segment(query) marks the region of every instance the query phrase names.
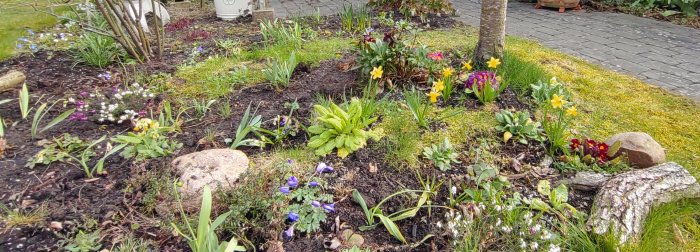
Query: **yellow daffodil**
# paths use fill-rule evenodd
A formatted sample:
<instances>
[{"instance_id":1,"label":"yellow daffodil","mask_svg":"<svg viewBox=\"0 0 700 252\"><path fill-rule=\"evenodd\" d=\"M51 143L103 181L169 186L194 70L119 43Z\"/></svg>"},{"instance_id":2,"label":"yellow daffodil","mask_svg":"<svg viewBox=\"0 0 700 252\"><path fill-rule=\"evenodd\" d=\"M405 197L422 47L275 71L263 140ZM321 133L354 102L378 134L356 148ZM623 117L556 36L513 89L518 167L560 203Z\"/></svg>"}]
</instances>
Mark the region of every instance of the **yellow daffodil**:
<instances>
[{"instance_id":1,"label":"yellow daffodil","mask_svg":"<svg viewBox=\"0 0 700 252\"><path fill-rule=\"evenodd\" d=\"M470 60L468 61L463 63L462 69L463 69L467 71L471 71L473 67L472 67L471 63L472 65L472 60Z\"/></svg>"},{"instance_id":2,"label":"yellow daffodil","mask_svg":"<svg viewBox=\"0 0 700 252\"><path fill-rule=\"evenodd\" d=\"M377 67L374 67L372 71L371 70L371 75L372 79L378 79L382 78L383 72L383 67L381 66Z\"/></svg>"},{"instance_id":3,"label":"yellow daffodil","mask_svg":"<svg viewBox=\"0 0 700 252\"><path fill-rule=\"evenodd\" d=\"M443 68L443 78L448 78L453 75L454 71L455 70L451 67L446 67L448 68Z\"/></svg>"},{"instance_id":4,"label":"yellow daffodil","mask_svg":"<svg viewBox=\"0 0 700 252\"><path fill-rule=\"evenodd\" d=\"M570 116L576 116L577 114L577 110L575 106L574 106L570 107L570 108L566 110L566 114Z\"/></svg>"},{"instance_id":5,"label":"yellow daffodil","mask_svg":"<svg viewBox=\"0 0 700 252\"><path fill-rule=\"evenodd\" d=\"M440 93L435 91L431 91L428 95L431 103L436 103L437 101L437 97L441 96L441 94Z\"/></svg>"},{"instance_id":6,"label":"yellow daffodil","mask_svg":"<svg viewBox=\"0 0 700 252\"><path fill-rule=\"evenodd\" d=\"M443 80L440 80L436 82L433 82L433 90L437 92L440 92L444 90L445 86Z\"/></svg>"},{"instance_id":7,"label":"yellow daffodil","mask_svg":"<svg viewBox=\"0 0 700 252\"><path fill-rule=\"evenodd\" d=\"M487 63L489 68L491 68L496 69L501 63L502 62L498 59L491 57L489 61Z\"/></svg>"},{"instance_id":8,"label":"yellow daffodil","mask_svg":"<svg viewBox=\"0 0 700 252\"><path fill-rule=\"evenodd\" d=\"M562 108L565 103L567 103L567 101L562 98L562 96L555 94L554 93L553 97L550 102L553 108Z\"/></svg>"},{"instance_id":9,"label":"yellow daffodil","mask_svg":"<svg viewBox=\"0 0 700 252\"><path fill-rule=\"evenodd\" d=\"M554 84L558 83L558 81L556 77L555 76L550 79L550 84Z\"/></svg>"}]
</instances>

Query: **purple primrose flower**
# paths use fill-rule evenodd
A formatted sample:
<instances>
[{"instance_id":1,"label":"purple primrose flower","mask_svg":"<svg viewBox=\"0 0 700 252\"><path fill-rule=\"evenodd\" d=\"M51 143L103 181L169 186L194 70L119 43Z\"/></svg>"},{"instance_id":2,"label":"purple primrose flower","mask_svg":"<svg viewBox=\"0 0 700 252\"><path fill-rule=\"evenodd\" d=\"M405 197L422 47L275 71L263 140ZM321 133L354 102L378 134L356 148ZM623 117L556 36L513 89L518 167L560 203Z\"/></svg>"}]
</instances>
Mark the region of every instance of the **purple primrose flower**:
<instances>
[{"instance_id":1,"label":"purple primrose flower","mask_svg":"<svg viewBox=\"0 0 700 252\"><path fill-rule=\"evenodd\" d=\"M479 71L471 74L468 78L464 86L467 89L473 89L473 85L477 85L478 92L479 91L483 90L484 86L488 83L490 83L490 86L494 89L498 89L499 85L498 81L494 72L488 71Z\"/></svg>"}]
</instances>

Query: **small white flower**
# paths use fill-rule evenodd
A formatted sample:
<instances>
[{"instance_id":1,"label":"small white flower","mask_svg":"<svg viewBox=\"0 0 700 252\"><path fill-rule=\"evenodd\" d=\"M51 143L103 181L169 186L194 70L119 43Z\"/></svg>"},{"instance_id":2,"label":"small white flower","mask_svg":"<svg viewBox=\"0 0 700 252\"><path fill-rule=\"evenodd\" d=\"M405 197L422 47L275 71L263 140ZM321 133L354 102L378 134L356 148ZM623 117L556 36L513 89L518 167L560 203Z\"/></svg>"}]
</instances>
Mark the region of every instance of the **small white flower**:
<instances>
[{"instance_id":1,"label":"small white flower","mask_svg":"<svg viewBox=\"0 0 700 252\"><path fill-rule=\"evenodd\" d=\"M561 250L559 246L554 244L550 244L548 251L549 252L560 252Z\"/></svg>"},{"instance_id":2,"label":"small white flower","mask_svg":"<svg viewBox=\"0 0 700 252\"><path fill-rule=\"evenodd\" d=\"M527 248L527 242L525 242L521 237L520 240L520 247L523 249Z\"/></svg>"},{"instance_id":3,"label":"small white flower","mask_svg":"<svg viewBox=\"0 0 700 252\"><path fill-rule=\"evenodd\" d=\"M457 188L454 186L452 186L451 189L451 193L452 195L456 195L457 193Z\"/></svg>"},{"instance_id":4,"label":"small white flower","mask_svg":"<svg viewBox=\"0 0 700 252\"><path fill-rule=\"evenodd\" d=\"M442 228L442 224L439 220L436 224L436 225L438 228Z\"/></svg>"},{"instance_id":5,"label":"small white flower","mask_svg":"<svg viewBox=\"0 0 700 252\"><path fill-rule=\"evenodd\" d=\"M530 248L533 250L537 250L539 246L540 245L536 242L532 242L530 245Z\"/></svg>"}]
</instances>

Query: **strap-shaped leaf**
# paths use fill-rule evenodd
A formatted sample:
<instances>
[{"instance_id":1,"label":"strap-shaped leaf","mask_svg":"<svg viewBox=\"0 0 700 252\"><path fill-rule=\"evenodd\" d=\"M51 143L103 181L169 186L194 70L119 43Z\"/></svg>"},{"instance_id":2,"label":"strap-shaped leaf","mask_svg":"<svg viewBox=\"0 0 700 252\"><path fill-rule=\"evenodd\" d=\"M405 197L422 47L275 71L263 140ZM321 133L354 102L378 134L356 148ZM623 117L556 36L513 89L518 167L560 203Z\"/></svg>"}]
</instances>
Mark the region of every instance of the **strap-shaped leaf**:
<instances>
[{"instance_id":1,"label":"strap-shaped leaf","mask_svg":"<svg viewBox=\"0 0 700 252\"><path fill-rule=\"evenodd\" d=\"M400 230L396 224L389 218L383 215L377 214L375 216L379 218L380 219L382 223L390 234L400 241L405 244L407 243Z\"/></svg>"}]
</instances>

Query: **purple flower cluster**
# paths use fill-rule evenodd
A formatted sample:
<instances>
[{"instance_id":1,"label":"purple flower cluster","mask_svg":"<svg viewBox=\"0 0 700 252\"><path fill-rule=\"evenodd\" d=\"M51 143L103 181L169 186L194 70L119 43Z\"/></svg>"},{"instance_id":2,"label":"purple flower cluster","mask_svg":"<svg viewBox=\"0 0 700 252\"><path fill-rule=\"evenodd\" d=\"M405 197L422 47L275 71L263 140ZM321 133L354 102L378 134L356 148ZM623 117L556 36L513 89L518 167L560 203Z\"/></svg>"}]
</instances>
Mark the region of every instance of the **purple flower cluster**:
<instances>
[{"instance_id":1,"label":"purple flower cluster","mask_svg":"<svg viewBox=\"0 0 700 252\"><path fill-rule=\"evenodd\" d=\"M300 183L298 177L291 175L287 180L287 184L279 188L280 192L285 195L289 195L293 189L297 188ZM310 204L314 207L320 207L327 212L331 213L335 211L335 207L334 203L324 204L316 200L312 200ZM325 173L332 172L333 168L322 162L317 165L316 172L321 173ZM300 216L295 212L289 212L287 216L287 220L293 223L299 220ZM307 185L311 187L316 187L320 185L317 181L310 181ZM287 230L289 236L293 236L293 231ZM289 159L288 162L290 164L293 162Z\"/></svg>"},{"instance_id":2,"label":"purple flower cluster","mask_svg":"<svg viewBox=\"0 0 700 252\"><path fill-rule=\"evenodd\" d=\"M499 85L498 81L494 72L488 71L477 71L470 75L465 83L464 87L467 89L473 89L473 85L477 85L478 91L482 91L484 87L487 83L494 89L498 89Z\"/></svg>"}]
</instances>

